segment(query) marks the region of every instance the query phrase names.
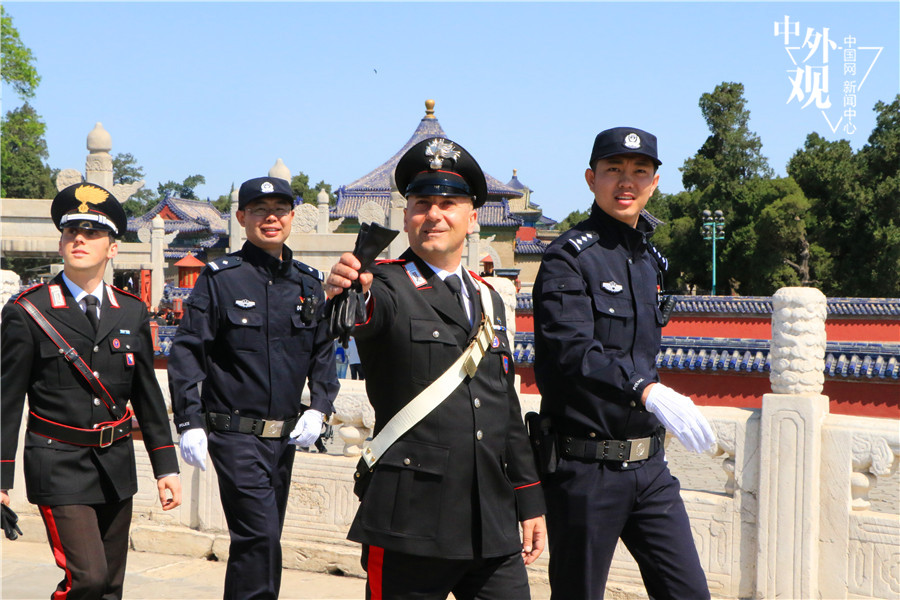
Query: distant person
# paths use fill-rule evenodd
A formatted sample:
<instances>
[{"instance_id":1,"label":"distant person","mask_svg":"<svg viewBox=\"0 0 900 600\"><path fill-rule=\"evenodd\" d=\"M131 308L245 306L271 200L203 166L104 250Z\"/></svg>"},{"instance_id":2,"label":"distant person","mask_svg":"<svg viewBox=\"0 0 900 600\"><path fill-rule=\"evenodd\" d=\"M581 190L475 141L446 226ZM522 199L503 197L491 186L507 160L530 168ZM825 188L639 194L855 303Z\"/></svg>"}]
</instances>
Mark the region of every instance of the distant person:
<instances>
[{"instance_id":1,"label":"distant person","mask_svg":"<svg viewBox=\"0 0 900 600\"><path fill-rule=\"evenodd\" d=\"M226 600L279 597L282 567L281 539L296 448L312 446L321 434L324 419L331 413L338 388L333 343L323 317L325 300L318 271L294 259L291 250L285 243L291 231L294 195L287 180L263 176L244 182L239 189L236 217L247 236L242 249L213 261L202 271L184 307L184 315L171 347L168 370L174 416L184 461L205 470L207 446L217 474L221 500L231 540L224 587ZM301 406L301 392L308 383L312 405Z\"/></svg>"},{"instance_id":2,"label":"distant person","mask_svg":"<svg viewBox=\"0 0 900 600\"><path fill-rule=\"evenodd\" d=\"M483 266L483 270L480 275L483 277L494 277L494 265L493 261L489 256L482 261Z\"/></svg>"},{"instance_id":3,"label":"distant person","mask_svg":"<svg viewBox=\"0 0 900 600\"><path fill-rule=\"evenodd\" d=\"M134 495L138 490L131 418L137 417L157 486L161 510L171 510L182 503L177 457L172 440L166 407L153 366L153 351L148 312L140 299L104 283L103 278L108 262L118 254L117 239L126 232L127 218L118 200L99 185L84 183L65 188L56 195L50 209L53 222L60 231L59 249L64 270L47 285L39 284L13 297L2 310L0 378L2 429L0 452L0 502L10 505L8 491L13 485L17 444L26 394L29 410L24 441L24 474L28 501L38 506L56 564L66 572L51 598L122 599Z\"/></svg>"},{"instance_id":4,"label":"distant person","mask_svg":"<svg viewBox=\"0 0 900 600\"><path fill-rule=\"evenodd\" d=\"M697 600L711 597L677 481L668 470L663 445L667 427L690 451L702 452L715 446L715 436L707 421L689 398L660 383L656 365L666 300L660 296L667 263L650 242L654 226L641 214L659 181L656 137L640 129L619 127L597 134L584 178L595 199L589 218L558 237L545 251L533 289L535 328L535 377L542 396L539 424L531 421L533 437L538 429L543 440L535 449L557 449L543 454L541 462L550 542L549 576L553 600L603 599L613 553L620 537L637 562L649 597Z\"/></svg>"},{"instance_id":5,"label":"distant person","mask_svg":"<svg viewBox=\"0 0 900 600\"><path fill-rule=\"evenodd\" d=\"M350 373L350 379L357 380L365 380L364 373L355 339L351 336L347 350L347 357Z\"/></svg>"}]
</instances>

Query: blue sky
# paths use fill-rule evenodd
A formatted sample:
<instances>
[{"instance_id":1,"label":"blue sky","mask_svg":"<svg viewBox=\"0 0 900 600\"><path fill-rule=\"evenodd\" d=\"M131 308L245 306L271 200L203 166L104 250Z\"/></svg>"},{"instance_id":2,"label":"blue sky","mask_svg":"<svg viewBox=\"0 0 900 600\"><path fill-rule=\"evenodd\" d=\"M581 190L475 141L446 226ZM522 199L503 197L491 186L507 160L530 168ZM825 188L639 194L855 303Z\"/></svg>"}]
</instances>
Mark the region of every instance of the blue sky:
<instances>
[{"instance_id":1,"label":"blue sky","mask_svg":"<svg viewBox=\"0 0 900 600\"><path fill-rule=\"evenodd\" d=\"M145 169L148 186L201 173L208 182L197 193L215 198L249 178L264 175L279 157L291 168L338 187L364 175L394 154L407 140L424 114L424 100L436 99L436 114L448 136L466 147L488 173L506 183L515 168L547 215L559 220L592 202L583 177L594 135L603 129L619 125L640 127L659 136L661 189L668 193L682 189L679 167L699 149L709 133L698 106L699 97L725 80L744 84L751 129L762 138L763 152L778 175L811 131L863 147L874 125L873 107L878 100L890 102L900 89L900 2L845 2L556 2L414 2L134 3L4 2L24 43L33 50L42 82L32 103L46 124L51 167L84 169L86 135L99 120L113 137L113 154L130 151ZM801 91L809 74L828 75L829 110L806 104L817 88L825 99L822 79L799 99L790 99L799 68ZM846 119L832 132L852 94L844 90L844 68L857 67L855 134L843 131ZM22 103L5 84L1 101L4 112ZM825 28L833 45L825 59ZM858 48L854 59L843 52L854 44Z\"/></svg>"}]
</instances>

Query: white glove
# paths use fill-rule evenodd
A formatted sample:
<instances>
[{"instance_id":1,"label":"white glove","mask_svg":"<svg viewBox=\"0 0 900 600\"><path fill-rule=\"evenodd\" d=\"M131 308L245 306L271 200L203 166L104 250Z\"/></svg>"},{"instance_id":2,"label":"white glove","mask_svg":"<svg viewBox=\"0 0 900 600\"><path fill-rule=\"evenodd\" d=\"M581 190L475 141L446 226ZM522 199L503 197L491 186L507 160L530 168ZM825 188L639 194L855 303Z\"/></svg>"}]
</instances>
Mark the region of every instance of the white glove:
<instances>
[{"instance_id":1,"label":"white glove","mask_svg":"<svg viewBox=\"0 0 900 600\"><path fill-rule=\"evenodd\" d=\"M666 428L673 433L688 450L699 453L712 449L716 443L716 438L709 423L689 397L685 396L666 386L657 383L652 385L645 403L646 409L657 416Z\"/></svg>"},{"instance_id":2,"label":"white glove","mask_svg":"<svg viewBox=\"0 0 900 600\"><path fill-rule=\"evenodd\" d=\"M325 417L323 413L317 410L311 409L307 409L301 416L290 436L290 443L297 446L306 447L312 446L322 433L322 427Z\"/></svg>"},{"instance_id":3,"label":"white glove","mask_svg":"<svg viewBox=\"0 0 900 600\"><path fill-rule=\"evenodd\" d=\"M203 428L193 428L184 431L181 436L180 443L180 450L183 461L192 466L197 467L204 471L206 470L207 442L207 435Z\"/></svg>"}]
</instances>

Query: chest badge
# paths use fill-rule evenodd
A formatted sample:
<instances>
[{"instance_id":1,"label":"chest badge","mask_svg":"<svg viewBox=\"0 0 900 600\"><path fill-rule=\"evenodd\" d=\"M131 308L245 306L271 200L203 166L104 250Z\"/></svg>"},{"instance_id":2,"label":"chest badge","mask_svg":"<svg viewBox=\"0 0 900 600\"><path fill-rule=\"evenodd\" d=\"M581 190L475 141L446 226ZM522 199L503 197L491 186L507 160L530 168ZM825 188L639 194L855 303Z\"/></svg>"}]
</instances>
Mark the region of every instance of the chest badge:
<instances>
[{"instance_id":1,"label":"chest badge","mask_svg":"<svg viewBox=\"0 0 900 600\"><path fill-rule=\"evenodd\" d=\"M506 374L508 374L509 368L509 360L508 356L504 355L502 358L502 362L505 375Z\"/></svg>"},{"instance_id":2,"label":"chest badge","mask_svg":"<svg viewBox=\"0 0 900 600\"><path fill-rule=\"evenodd\" d=\"M492 343L492 348L497 348L499 347L500 343L499 337L495 335L493 338Z\"/></svg>"},{"instance_id":3,"label":"chest badge","mask_svg":"<svg viewBox=\"0 0 900 600\"><path fill-rule=\"evenodd\" d=\"M112 340L112 344L113 348L118 349L122 346L121 345L119 338L115 338Z\"/></svg>"},{"instance_id":4,"label":"chest badge","mask_svg":"<svg viewBox=\"0 0 900 600\"><path fill-rule=\"evenodd\" d=\"M235 305L243 309L248 309L254 307L256 304L256 302L249 299L240 299L235 301Z\"/></svg>"},{"instance_id":5,"label":"chest badge","mask_svg":"<svg viewBox=\"0 0 900 600\"><path fill-rule=\"evenodd\" d=\"M611 293L616 294L620 293L623 289L622 285L615 281L610 281L604 282L601 285L603 289Z\"/></svg>"},{"instance_id":6,"label":"chest badge","mask_svg":"<svg viewBox=\"0 0 900 600\"><path fill-rule=\"evenodd\" d=\"M427 285L427 281L421 274L414 263L411 262L404 265L404 269L406 270L407 274L413 283L417 289Z\"/></svg>"},{"instance_id":7,"label":"chest badge","mask_svg":"<svg viewBox=\"0 0 900 600\"><path fill-rule=\"evenodd\" d=\"M135 365L135 361L134 354L132 353L126 353L125 358L126 356L126 364L129 366L133 366Z\"/></svg>"}]
</instances>

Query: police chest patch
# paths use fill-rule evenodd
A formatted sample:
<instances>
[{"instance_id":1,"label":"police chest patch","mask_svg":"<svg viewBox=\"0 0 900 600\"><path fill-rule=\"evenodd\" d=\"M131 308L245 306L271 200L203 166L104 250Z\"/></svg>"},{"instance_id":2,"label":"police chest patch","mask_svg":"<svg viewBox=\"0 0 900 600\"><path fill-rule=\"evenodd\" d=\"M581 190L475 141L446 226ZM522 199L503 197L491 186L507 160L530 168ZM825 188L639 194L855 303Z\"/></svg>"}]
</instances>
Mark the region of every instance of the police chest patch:
<instances>
[{"instance_id":1,"label":"police chest patch","mask_svg":"<svg viewBox=\"0 0 900 600\"><path fill-rule=\"evenodd\" d=\"M620 293L623 289L622 285L615 281L610 281L604 282L601 285L603 289L611 293L616 294Z\"/></svg>"},{"instance_id":2,"label":"police chest patch","mask_svg":"<svg viewBox=\"0 0 900 600\"><path fill-rule=\"evenodd\" d=\"M241 308L246 309L253 308L256 304L256 302L249 299L239 299L235 301L235 305Z\"/></svg>"}]
</instances>

